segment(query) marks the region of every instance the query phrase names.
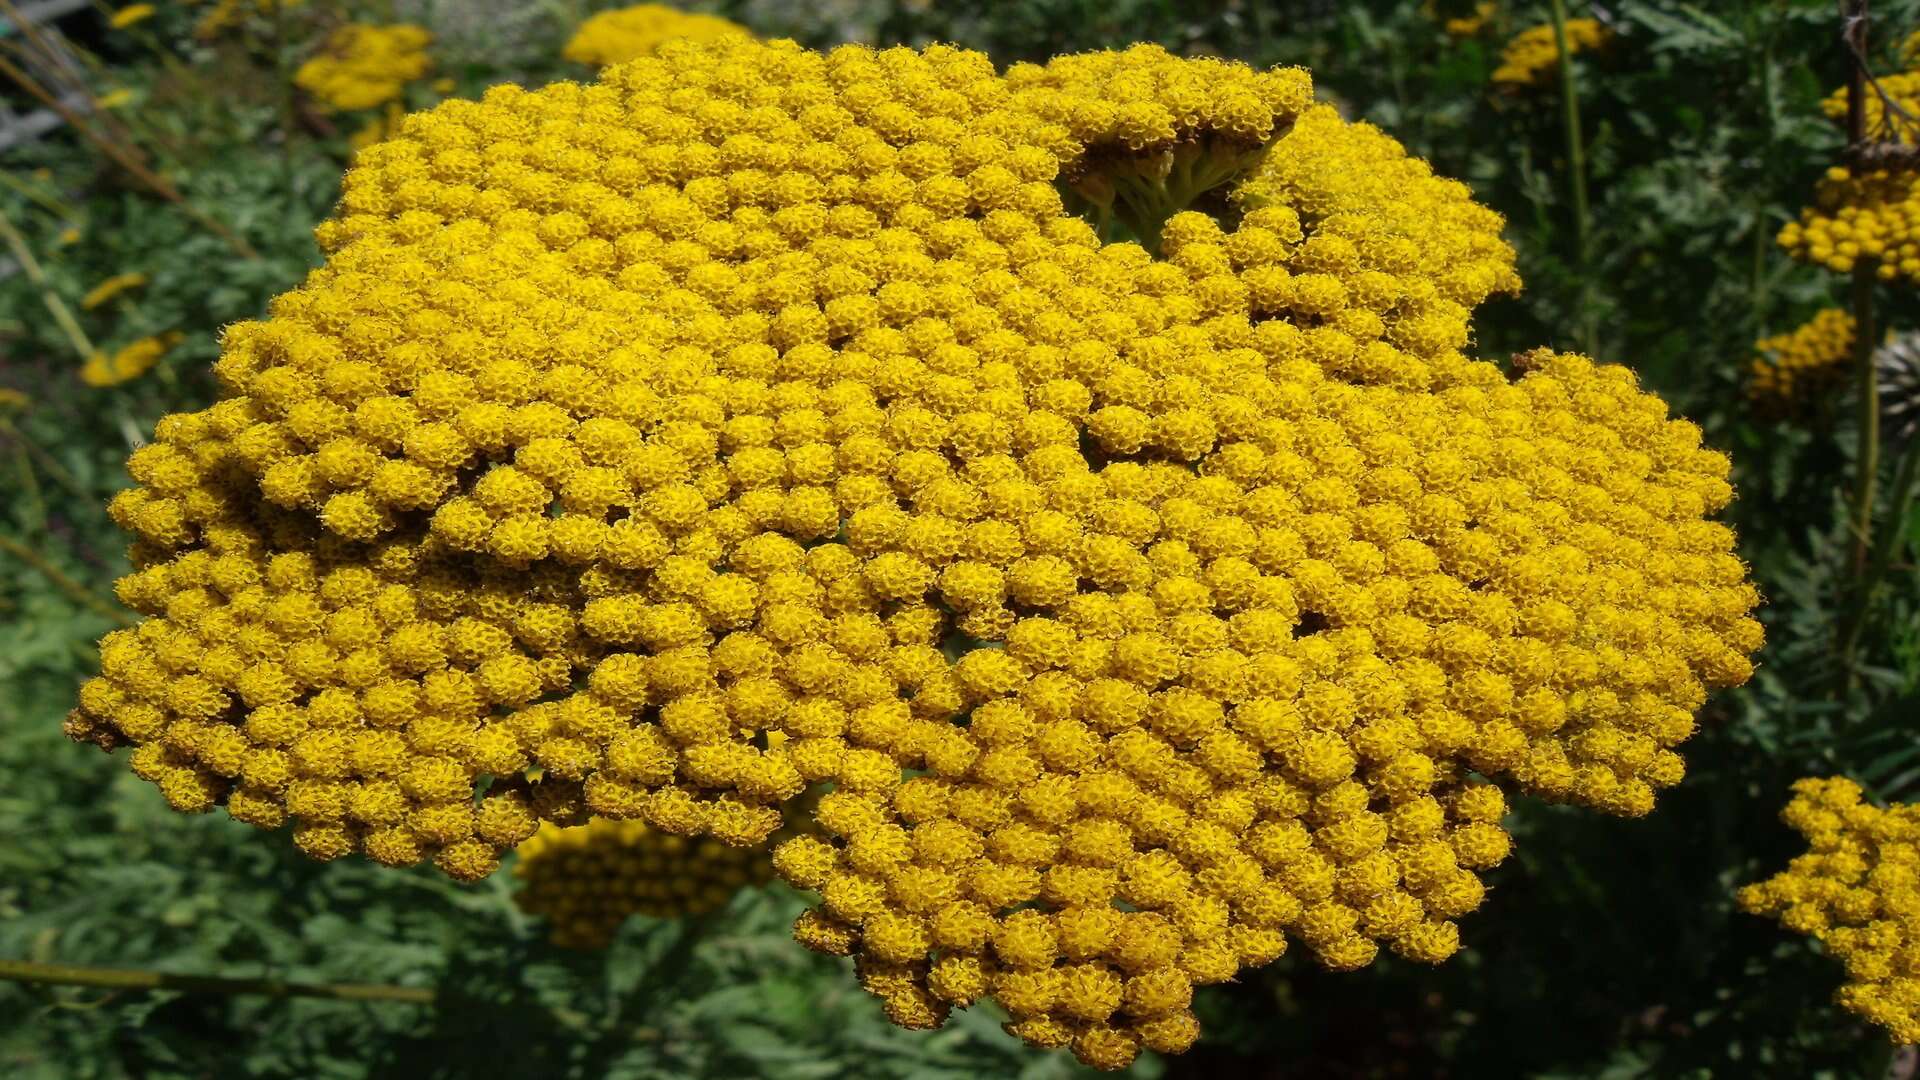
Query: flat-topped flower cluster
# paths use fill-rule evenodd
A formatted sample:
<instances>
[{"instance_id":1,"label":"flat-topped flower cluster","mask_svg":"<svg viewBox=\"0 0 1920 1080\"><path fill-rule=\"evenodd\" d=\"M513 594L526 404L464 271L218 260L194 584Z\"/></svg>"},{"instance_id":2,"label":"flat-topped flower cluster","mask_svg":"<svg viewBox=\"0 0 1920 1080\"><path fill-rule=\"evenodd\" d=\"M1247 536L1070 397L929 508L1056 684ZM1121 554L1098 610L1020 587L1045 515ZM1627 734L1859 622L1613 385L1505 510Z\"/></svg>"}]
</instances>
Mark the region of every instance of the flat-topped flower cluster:
<instances>
[{"instance_id":1,"label":"flat-topped flower cluster","mask_svg":"<svg viewBox=\"0 0 1920 1080\"><path fill-rule=\"evenodd\" d=\"M1624 815L1643 815L1684 770L1676 753L1709 689L1743 682L1762 636L1731 530L1707 519L1731 499L1727 461L1621 368L1542 351L1518 357L1519 379L1466 355L1474 306L1519 285L1498 219L1379 131L1313 104L1307 75L1137 49L998 72L976 52L727 42L670 44L585 86L503 87L414 116L355 160L337 215L318 229L327 265L224 341L219 403L162 422L112 513L138 539L121 597L147 618L109 637L68 732L131 757L176 808L280 826L317 858L354 853L477 879L541 825L606 819L747 848L766 843L802 791L817 829L779 842L772 865L821 899L795 929L807 946L849 956L896 1023L923 1028L985 996L1007 1008L1016 1034L1106 1068L1193 1042L1192 991L1303 944L1327 966L1358 968L1383 948L1429 963L1451 956L1489 868L1509 854L1502 787ZM1232 180L1220 217L1177 212L1159 222L1158 251L1101 240L1060 194L1215 169Z\"/></svg>"}]
</instances>

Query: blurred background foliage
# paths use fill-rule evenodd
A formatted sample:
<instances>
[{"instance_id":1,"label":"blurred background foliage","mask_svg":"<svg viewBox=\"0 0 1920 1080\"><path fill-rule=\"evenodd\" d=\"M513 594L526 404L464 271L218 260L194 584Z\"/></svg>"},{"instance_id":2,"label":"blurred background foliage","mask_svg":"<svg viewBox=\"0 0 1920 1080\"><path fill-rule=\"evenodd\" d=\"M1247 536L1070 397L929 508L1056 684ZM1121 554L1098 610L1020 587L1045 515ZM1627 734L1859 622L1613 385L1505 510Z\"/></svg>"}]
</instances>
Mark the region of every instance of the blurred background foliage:
<instances>
[{"instance_id":1,"label":"blurred background foliage","mask_svg":"<svg viewBox=\"0 0 1920 1080\"><path fill-rule=\"evenodd\" d=\"M1508 40L1549 20L1548 4L1362 0L979 0L734 0L699 8L807 44L955 41L1009 63L1148 39L1180 51L1310 67L1323 96L1388 130L1506 215L1528 290L1477 315L1481 356L1542 344L1628 364L1735 457L1739 500L1731 514L1766 597L1770 641L1752 685L1711 702L1687 751L1691 776L1641 823L1519 803L1513 819L1519 854L1492 875L1489 903L1463 924L1466 952L1438 971L1387 959L1361 974L1325 974L1300 957L1199 995L1204 1041L1183 1058L1135 1065L1139 1076L1910 1076L1914 1062L1827 1001L1840 973L1807 942L1733 909L1733 888L1774 871L1797 847L1776 816L1793 778L1847 772L1894 800L1920 789L1912 716L1920 697L1920 583L1904 548L1920 521L1880 519L1895 545L1888 586L1864 601L1847 583L1847 503L1855 442L1849 389L1797 404L1793 423L1753 411L1745 384L1755 342L1845 301L1846 279L1788 261L1773 243L1845 141L1817 105L1846 75L1829 0L1625 0L1571 6L1608 33L1574 59L1578 144L1557 71L1534 83L1492 82ZM559 56L569 32L600 5L568 0L391 0L357 3L202 0L128 20L101 6L60 17L91 141L69 126L0 151L0 777L0 957L208 974L437 987L438 1007L0 985L0 1072L28 1078L408 1075L892 1077L1053 1076L1076 1072L1068 1057L1025 1052L978 1009L931 1036L893 1029L836 963L791 946L786 931L799 899L769 888L692 922L633 919L606 952L557 951L513 905L509 875L475 888L355 862L321 867L225 818L176 816L119 761L67 743L58 725L117 610L110 596L125 544L103 513L127 452L162 414L207 401L219 327L255 314L318 260L310 228L330 209L353 141L381 112L329 113L294 87L293 72L344 22L418 22L434 32L432 77L406 85L408 108L511 81L591 77ZM178 332L153 368L120 379L82 378L89 357ZM1920 2L1874 4L1876 58L1920 25ZM1875 297L1885 326L1920 330L1912 290L1881 287ZM1850 671L1838 670L1837 627L1855 618L1866 628ZM142 277L104 302L81 301L116 274ZM16 85L0 84L8 108L33 107ZM33 48L9 28L0 56Z\"/></svg>"}]
</instances>

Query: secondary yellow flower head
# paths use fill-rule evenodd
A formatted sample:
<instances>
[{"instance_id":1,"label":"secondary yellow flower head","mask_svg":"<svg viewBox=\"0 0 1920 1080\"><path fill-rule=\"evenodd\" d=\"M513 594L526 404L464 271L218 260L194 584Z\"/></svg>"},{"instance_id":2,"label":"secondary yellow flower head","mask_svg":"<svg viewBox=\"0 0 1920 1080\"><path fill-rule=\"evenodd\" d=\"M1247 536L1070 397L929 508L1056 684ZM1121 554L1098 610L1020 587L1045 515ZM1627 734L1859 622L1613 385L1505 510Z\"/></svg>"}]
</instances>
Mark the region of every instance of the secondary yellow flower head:
<instances>
[{"instance_id":1,"label":"secondary yellow flower head","mask_svg":"<svg viewBox=\"0 0 1920 1080\"><path fill-rule=\"evenodd\" d=\"M303 7L306 0L214 0L209 4L204 0L194 1L208 7L196 24L195 35L203 39L212 39L227 31L240 27L251 17L270 18L277 9L283 13Z\"/></svg>"},{"instance_id":2,"label":"secondary yellow flower head","mask_svg":"<svg viewBox=\"0 0 1920 1080\"><path fill-rule=\"evenodd\" d=\"M124 29L149 18L157 11L153 4L139 3L117 9L109 18L109 26L115 29Z\"/></svg>"},{"instance_id":3,"label":"secondary yellow flower head","mask_svg":"<svg viewBox=\"0 0 1920 1080\"><path fill-rule=\"evenodd\" d=\"M596 821L583 826L561 827L549 824L518 847L514 876L522 881L514 900L521 909L548 922L553 943L570 948L605 948L629 916L676 918L701 915L722 907L740 890L767 882L773 873L765 850L732 848L709 837L689 838L656 831L637 821Z\"/></svg>"},{"instance_id":4,"label":"secondary yellow flower head","mask_svg":"<svg viewBox=\"0 0 1920 1080\"><path fill-rule=\"evenodd\" d=\"M647 3L597 13L583 22L565 46L562 56L571 61L601 67L652 55L666 42L681 39L708 41L748 38L752 34L744 27L718 16L685 12L667 5Z\"/></svg>"},{"instance_id":5,"label":"secondary yellow flower head","mask_svg":"<svg viewBox=\"0 0 1920 1080\"><path fill-rule=\"evenodd\" d=\"M932 1027L954 1006L994 997L1021 1037L1107 1068L1194 1040L1191 989L1273 959L1294 939L1331 967L1364 966L1381 946L1426 962L1446 958L1508 844L1501 785L1618 814L1641 815L1684 771L1676 752L1709 688L1742 682L1761 636L1730 530L1706 520L1730 499L1726 462L1621 368L1535 352L1517 381L1465 355L1472 305L1519 284L1498 221L1379 132L1312 105L1306 74L1176 58L1151 47L999 73L977 52L681 41L581 86L503 87L411 117L355 158L337 215L317 231L327 264L223 342L221 403L164 421L111 510L139 539L121 596L148 618L108 640L68 732L133 756L174 805L294 828L309 853L435 863L470 879L546 821L618 820L747 848L767 841L796 795L821 785L816 834L781 841L775 869L821 899L795 930L809 947L849 955L896 1023ZM1098 193L1145 197L1159 258L1065 213L1057 180ZM1235 221L1168 209L1189 185Z\"/></svg>"},{"instance_id":6,"label":"secondary yellow flower head","mask_svg":"<svg viewBox=\"0 0 1920 1080\"><path fill-rule=\"evenodd\" d=\"M1799 328L1755 342L1756 356L1750 364L1749 394L1758 406L1771 411L1787 411L1804 404L1845 377L1854 345L1855 325L1852 315L1841 309L1828 307Z\"/></svg>"},{"instance_id":7,"label":"secondary yellow flower head","mask_svg":"<svg viewBox=\"0 0 1920 1080\"><path fill-rule=\"evenodd\" d=\"M304 63L295 74L294 83L329 109L344 111L370 109L401 98L405 84L424 77L433 64L426 50L433 37L425 28L407 24L384 26L353 23L340 28L330 36L321 53Z\"/></svg>"},{"instance_id":8,"label":"secondary yellow flower head","mask_svg":"<svg viewBox=\"0 0 1920 1080\"><path fill-rule=\"evenodd\" d=\"M1746 911L1777 918L1785 928L1815 937L1845 967L1846 980L1835 996L1837 1003L1885 1029L1895 1044L1920 1042L1920 807L1895 803L1882 808L1863 801L1861 786L1848 778L1800 779L1781 819L1806 838L1810 851L1797 857L1778 875L1740 890L1737 900Z\"/></svg>"},{"instance_id":9,"label":"secondary yellow flower head","mask_svg":"<svg viewBox=\"0 0 1920 1080\"><path fill-rule=\"evenodd\" d=\"M80 302L82 309L92 310L99 307L124 292L144 286L149 280L146 274L139 272L129 272L112 276L102 281L84 295Z\"/></svg>"},{"instance_id":10,"label":"secondary yellow flower head","mask_svg":"<svg viewBox=\"0 0 1920 1080\"><path fill-rule=\"evenodd\" d=\"M1843 165L1830 168L1816 190L1815 204L1802 210L1799 220L1783 226L1776 240L1792 257L1845 275L1860 261L1873 265L1877 277L1884 281L1920 281L1920 174L1902 169L1877 169L1857 173Z\"/></svg>"},{"instance_id":11,"label":"secondary yellow flower head","mask_svg":"<svg viewBox=\"0 0 1920 1080\"><path fill-rule=\"evenodd\" d=\"M139 339L109 355L103 353L92 356L81 369L80 376L83 382L96 387L114 386L135 379L150 369L181 340L182 335L176 331Z\"/></svg>"},{"instance_id":12,"label":"secondary yellow flower head","mask_svg":"<svg viewBox=\"0 0 1920 1080\"><path fill-rule=\"evenodd\" d=\"M1491 75L1493 84L1510 90L1547 84L1559 71L1559 43L1554 25L1549 23L1534 26L1516 35L1502 50L1501 63ZM1570 56L1602 47L1612 38L1612 31L1592 18L1572 18L1565 21L1566 47Z\"/></svg>"}]
</instances>

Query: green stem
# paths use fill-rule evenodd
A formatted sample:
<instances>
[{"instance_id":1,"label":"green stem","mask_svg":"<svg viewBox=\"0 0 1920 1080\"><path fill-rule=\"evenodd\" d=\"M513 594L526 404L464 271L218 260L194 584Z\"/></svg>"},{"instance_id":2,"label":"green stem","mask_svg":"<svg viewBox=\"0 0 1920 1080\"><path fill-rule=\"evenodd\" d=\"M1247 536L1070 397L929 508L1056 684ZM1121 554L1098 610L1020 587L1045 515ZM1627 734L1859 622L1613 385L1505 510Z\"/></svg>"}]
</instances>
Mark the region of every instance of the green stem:
<instances>
[{"instance_id":1,"label":"green stem","mask_svg":"<svg viewBox=\"0 0 1920 1080\"><path fill-rule=\"evenodd\" d=\"M1880 416L1878 386L1873 363L1876 335L1872 267L1863 265L1855 267L1852 284L1852 306L1855 323L1854 363L1856 378L1859 382L1857 460L1852 519L1853 545L1851 567L1856 576L1866 568L1872 537L1872 514L1875 501L1880 451Z\"/></svg>"},{"instance_id":2,"label":"green stem","mask_svg":"<svg viewBox=\"0 0 1920 1080\"><path fill-rule=\"evenodd\" d=\"M7 960L0 960L0 980L34 984L79 986L123 990L165 990L178 992L323 998L347 1001L380 1001L433 1005L437 995L433 989L374 984L296 982L271 978L254 979L174 974L141 969L119 969Z\"/></svg>"},{"instance_id":3,"label":"green stem","mask_svg":"<svg viewBox=\"0 0 1920 1080\"><path fill-rule=\"evenodd\" d=\"M58 568L38 552L8 536L0 535L0 552L9 555L38 572L51 583L75 601L123 626L133 625L134 620L129 613L103 598Z\"/></svg>"},{"instance_id":4,"label":"green stem","mask_svg":"<svg viewBox=\"0 0 1920 1080\"><path fill-rule=\"evenodd\" d=\"M1871 261L1861 257L1853 267L1850 294L1854 321L1854 364L1858 393L1857 447L1854 461L1855 475L1849 519L1851 538L1849 603L1844 606L1840 631L1839 697L1844 701L1856 679L1856 656L1863 625L1867 620L1871 589L1869 573L1880 449L1880 416L1878 386L1873 363L1877 335L1873 296L1874 270ZM1841 36L1849 70L1847 128L1850 149L1861 145L1865 137L1865 72L1860 58L1867 52L1866 0L1850 0L1845 9L1846 20Z\"/></svg>"},{"instance_id":5,"label":"green stem","mask_svg":"<svg viewBox=\"0 0 1920 1080\"><path fill-rule=\"evenodd\" d=\"M98 495L84 487L77 478L23 431L6 418L0 416L0 436L14 441L25 453L36 461L51 477L71 494L83 502L91 503L97 499Z\"/></svg>"},{"instance_id":6,"label":"green stem","mask_svg":"<svg viewBox=\"0 0 1920 1080\"><path fill-rule=\"evenodd\" d=\"M92 358L97 350L62 299L54 292L39 263L25 239L15 227L4 210L0 208L0 239L4 239L24 272L40 293L43 303L84 362Z\"/></svg>"},{"instance_id":7,"label":"green stem","mask_svg":"<svg viewBox=\"0 0 1920 1080\"><path fill-rule=\"evenodd\" d=\"M1558 56L1563 105L1563 127L1574 206L1578 269L1581 277L1580 308L1581 345L1588 354L1597 352L1597 327L1593 305L1593 285L1591 271L1591 222L1584 147L1577 90L1570 46L1567 35L1567 16L1564 0L1551 0L1551 11Z\"/></svg>"},{"instance_id":8,"label":"green stem","mask_svg":"<svg viewBox=\"0 0 1920 1080\"><path fill-rule=\"evenodd\" d=\"M1911 443L1903 449L1889 493L1889 513L1874 541L1872 552L1863 578L1858 586L1860 614L1847 623L1841 650L1844 666L1849 669L1865 628L1873 618L1874 603L1888 570L1905 545L1909 515L1912 509L1916 476L1920 474L1920 443Z\"/></svg>"}]
</instances>

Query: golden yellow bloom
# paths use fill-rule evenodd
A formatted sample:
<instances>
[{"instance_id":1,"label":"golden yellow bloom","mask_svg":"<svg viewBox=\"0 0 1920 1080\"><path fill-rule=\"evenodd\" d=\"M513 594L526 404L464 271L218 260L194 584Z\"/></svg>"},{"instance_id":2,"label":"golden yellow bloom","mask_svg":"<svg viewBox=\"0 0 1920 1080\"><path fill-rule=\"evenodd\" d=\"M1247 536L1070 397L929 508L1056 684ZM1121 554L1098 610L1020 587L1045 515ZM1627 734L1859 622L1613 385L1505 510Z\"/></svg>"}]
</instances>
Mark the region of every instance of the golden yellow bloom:
<instances>
[{"instance_id":1,"label":"golden yellow bloom","mask_svg":"<svg viewBox=\"0 0 1920 1080\"><path fill-rule=\"evenodd\" d=\"M407 24L385 26L349 24L332 33L321 54L305 62L295 74L295 83L329 109L347 111L373 108L400 98L406 83L424 77L433 64L425 49L433 38L425 28Z\"/></svg>"},{"instance_id":2,"label":"golden yellow bloom","mask_svg":"<svg viewBox=\"0 0 1920 1080\"><path fill-rule=\"evenodd\" d=\"M118 9L109 18L109 25L115 29L123 29L149 18L157 11L154 5L145 3L137 3Z\"/></svg>"},{"instance_id":3,"label":"golden yellow bloom","mask_svg":"<svg viewBox=\"0 0 1920 1080\"><path fill-rule=\"evenodd\" d=\"M120 349L110 356L103 353L92 356L81 369L80 377L86 384L97 387L106 387L120 384L138 377L150 369L181 340L182 334L176 331L140 339Z\"/></svg>"},{"instance_id":4,"label":"golden yellow bloom","mask_svg":"<svg viewBox=\"0 0 1920 1080\"><path fill-rule=\"evenodd\" d=\"M1559 71L1559 47L1554 26L1550 23L1532 27L1516 35L1503 50L1500 64L1491 76L1492 83L1507 89L1544 85ZM1592 18L1571 18L1565 24L1566 46L1570 55L1601 48L1611 39L1613 32Z\"/></svg>"},{"instance_id":5,"label":"golden yellow bloom","mask_svg":"<svg viewBox=\"0 0 1920 1080\"><path fill-rule=\"evenodd\" d=\"M24 410L31 402L31 398L22 391L11 388L0 387L0 410Z\"/></svg>"},{"instance_id":6,"label":"golden yellow bloom","mask_svg":"<svg viewBox=\"0 0 1920 1080\"><path fill-rule=\"evenodd\" d=\"M647 3L599 12L584 21L564 47L563 56L569 61L601 67L653 55L664 42L680 39L711 41L748 38L752 33L744 27L718 16L686 12L664 4Z\"/></svg>"},{"instance_id":7,"label":"golden yellow bloom","mask_svg":"<svg viewBox=\"0 0 1920 1080\"><path fill-rule=\"evenodd\" d=\"M1807 839L1810 851L1793 859L1783 873L1739 890L1738 901L1746 911L1777 918L1785 928L1815 937L1845 967L1846 979L1834 998L1845 1008L1884 1028L1896 1044L1920 1042L1920 807L1895 803L1882 808L1863 801L1860 785L1844 777L1800 779L1781 819Z\"/></svg>"},{"instance_id":8,"label":"golden yellow bloom","mask_svg":"<svg viewBox=\"0 0 1920 1080\"><path fill-rule=\"evenodd\" d=\"M132 90L124 88L117 88L102 95L95 101L98 108L110 110L121 107L133 101L135 97Z\"/></svg>"},{"instance_id":9,"label":"golden yellow bloom","mask_svg":"<svg viewBox=\"0 0 1920 1080\"><path fill-rule=\"evenodd\" d=\"M80 302L83 309L91 310L100 307L123 292L144 286L149 280L146 274L139 272L129 272L112 276L102 281L84 295Z\"/></svg>"},{"instance_id":10,"label":"golden yellow bloom","mask_svg":"<svg viewBox=\"0 0 1920 1080\"><path fill-rule=\"evenodd\" d=\"M277 8L283 12L303 7L305 0L213 0L209 10L202 15L195 27L196 37L211 39L242 25L251 17L271 17ZM195 0L202 4L206 0Z\"/></svg>"},{"instance_id":11,"label":"golden yellow bloom","mask_svg":"<svg viewBox=\"0 0 1920 1080\"><path fill-rule=\"evenodd\" d=\"M1817 189L1814 205L1803 209L1799 220L1783 226L1776 240L1792 257L1843 274L1851 273L1857 261L1869 261L1881 281L1920 281L1920 175L1903 169L1870 171L1858 176L1844 165L1830 168Z\"/></svg>"},{"instance_id":12,"label":"golden yellow bloom","mask_svg":"<svg viewBox=\"0 0 1920 1080\"><path fill-rule=\"evenodd\" d=\"M59 233L57 240L60 246L70 246L78 242L81 238L81 231L78 227L69 226Z\"/></svg>"},{"instance_id":13,"label":"golden yellow bloom","mask_svg":"<svg viewBox=\"0 0 1920 1080\"><path fill-rule=\"evenodd\" d=\"M110 510L138 540L120 596L146 619L111 636L67 726L73 738L122 747L173 806L293 829L302 850L483 876L540 821L608 819L749 848L766 842L803 790L832 785L810 812L820 831L779 841L774 868L820 901L794 928L807 947L847 955L897 1024L935 1027L953 1006L993 997L1019 1037L1109 1069L1197 1038L1190 994L1302 944L1326 966L1363 967L1382 947L1427 963L1447 958L1509 844L1501 786L1623 815L1643 815L1684 770L1676 751L1709 689L1743 682L1761 632L1730 530L1707 519L1729 501L1728 463L1623 369L1541 351L1518 358L1519 379L1464 355L1474 304L1520 285L1497 218L1380 132L1313 105L1308 76L1135 49L996 71L986 56L950 47L832 50L736 40L669 43L584 85L504 86L409 117L354 159L336 216L316 230L327 264L223 340L220 403L163 421ZM1157 245L1107 243L1063 206L1059 180ZM1200 195L1238 211L1231 229L1180 204Z\"/></svg>"},{"instance_id":14,"label":"golden yellow bloom","mask_svg":"<svg viewBox=\"0 0 1920 1080\"><path fill-rule=\"evenodd\" d=\"M1498 12L1498 4L1490 0L1483 0L1475 4L1471 15L1446 19L1443 24L1443 30L1450 37L1457 39L1475 37L1489 24Z\"/></svg>"},{"instance_id":15,"label":"golden yellow bloom","mask_svg":"<svg viewBox=\"0 0 1920 1080\"><path fill-rule=\"evenodd\" d=\"M1750 364L1749 395L1761 408L1774 412L1789 411L1846 377L1854 344L1855 324L1851 315L1840 308L1827 308L1795 330L1757 341L1756 356Z\"/></svg>"},{"instance_id":16,"label":"golden yellow bloom","mask_svg":"<svg viewBox=\"0 0 1920 1080\"><path fill-rule=\"evenodd\" d=\"M679 918L701 915L724 906L738 891L767 882L773 873L765 850L732 848L708 837L689 838L656 831L637 821L596 821L583 826L563 827L547 824L518 847L514 876L522 881L514 900L521 909L548 922L553 943L567 948L604 948L629 916Z\"/></svg>"}]
</instances>

